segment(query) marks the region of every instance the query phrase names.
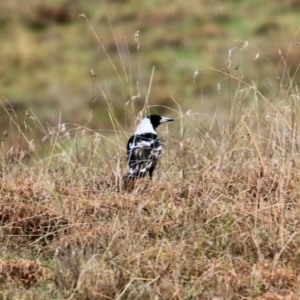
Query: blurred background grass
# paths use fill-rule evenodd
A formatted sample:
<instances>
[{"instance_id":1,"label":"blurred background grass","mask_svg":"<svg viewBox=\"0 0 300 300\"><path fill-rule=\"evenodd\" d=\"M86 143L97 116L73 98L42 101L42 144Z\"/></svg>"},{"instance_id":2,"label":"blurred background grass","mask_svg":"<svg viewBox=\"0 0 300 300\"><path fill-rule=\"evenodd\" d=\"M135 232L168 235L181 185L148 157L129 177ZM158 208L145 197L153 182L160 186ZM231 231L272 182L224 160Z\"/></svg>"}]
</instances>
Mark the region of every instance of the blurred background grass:
<instances>
[{"instance_id":1,"label":"blurred background grass","mask_svg":"<svg viewBox=\"0 0 300 300\"><path fill-rule=\"evenodd\" d=\"M0 4L0 35L1 41L0 62L0 95L3 105L1 109L0 133L12 131L8 113L5 109L12 107L20 121L26 117L24 112L32 111L41 123L53 126L59 122L83 125L93 129L113 129L109 114L108 103L114 111L116 119L122 124L127 124L128 132L133 130L125 117L128 101L133 98L135 115L143 107L151 79L152 69L154 73L148 105L161 105L153 110L158 113L173 114L164 110L163 106L175 107L174 97L184 113L189 110L209 115L217 113L219 118L228 113L229 105L240 81L235 82L228 75L241 79L247 86L255 85L269 100L276 99L282 85L289 84L290 77L299 80L298 68L300 59L300 47L298 43L299 16L300 0L273 1L201 0L149 1L124 1L74 0L70 1L46 0L2 0ZM241 93L244 103L251 99ZM138 42L134 36L138 30L139 34ZM92 77L91 70L97 75Z\"/></svg>"}]
</instances>

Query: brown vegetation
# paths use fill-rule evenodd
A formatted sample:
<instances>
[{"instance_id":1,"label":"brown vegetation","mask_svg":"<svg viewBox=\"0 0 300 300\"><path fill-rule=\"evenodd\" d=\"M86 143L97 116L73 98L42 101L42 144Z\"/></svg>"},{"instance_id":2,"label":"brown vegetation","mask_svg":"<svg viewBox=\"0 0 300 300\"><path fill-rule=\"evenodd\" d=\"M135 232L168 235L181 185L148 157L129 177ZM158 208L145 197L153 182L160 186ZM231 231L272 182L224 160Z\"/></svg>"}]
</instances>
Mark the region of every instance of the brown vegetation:
<instances>
[{"instance_id":1,"label":"brown vegetation","mask_svg":"<svg viewBox=\"0 0 300 300\"><path fill-rule=\"evenodd\" d=\"M20 293L12 290L12 281L29 297L63 299L239 299L297 299L299 292L299 184L300 180L298 142L299 119L295 113L299 108L294 94L294 110L287 114L280 102L272 103L265 98L258 114L256 106L246 106L244 116L238 115L222 124L214 119L208 123L199 122L198 114L190 112L184 115L179 111L177 121L178 133L168 125L160 134L164 140L165 150L162 161L153 181L146 179L137 180L130 186L123 181L126 170L124 158L124 149L115 147L116 139L119 145L125 144L125 137L121 138L122 133L115 131L116 138L108 139L105 149L96 134L86 133L79 127L70 139L73 145L69 150L64 138L69 131L62 131L60 124L51 134L54 141L50 149L53 156L46 156L45 162L31 162L31 167L19 161L9 162L3 156L2 163L0 214L1 228L1 285L5 288L4 297L14 296L19 298ZM33 152L29 161L37 159L38 154Z\"/></svg>"}]
</instances>

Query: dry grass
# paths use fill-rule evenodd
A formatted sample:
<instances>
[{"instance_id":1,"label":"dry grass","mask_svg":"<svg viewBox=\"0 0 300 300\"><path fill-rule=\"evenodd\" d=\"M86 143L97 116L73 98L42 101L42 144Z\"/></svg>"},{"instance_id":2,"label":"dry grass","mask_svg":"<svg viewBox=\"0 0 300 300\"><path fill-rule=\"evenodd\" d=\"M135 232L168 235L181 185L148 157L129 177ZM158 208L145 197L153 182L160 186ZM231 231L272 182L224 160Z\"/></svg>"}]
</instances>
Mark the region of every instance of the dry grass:
<instances>
[{"instance_id":1,"label":"dry grass","mask_svg":"<svg viewBox=\"0 0 300 300\"><path fill-rule=\"evenodd\" d=\"M115 148L126 141L125 132L115 130L115 137L104 140L105 136L79 127L67 129L61 124L47 135L51 140L48 153L43 160L33 149L28 163L2 156L0 215L1 225L1 265L0 274L3 300L10 297L46 299L291 299L299 299L299 205L300 157L298 151L299 144L298 95L296 89L288 104L287 99L296 87L291 84L282 94L277 102L271 102L248 85L249 95L262 98L264 104L244 106L243 114L236 114L233 107L228 119L222 123L208 116L202 116L205 122L199 121L199 113L182 114L179 105L177 124L162 128L160 132L165 144L165 153L153 181L142 178L129 187L122 176L126 170L123 147ZM241 79L235 96L237 106L239 90L247 86ZM118 127L116 120L112 118L114 128ZM26 141L26 132L20 130Z\"/></svg>"}]
</instances>

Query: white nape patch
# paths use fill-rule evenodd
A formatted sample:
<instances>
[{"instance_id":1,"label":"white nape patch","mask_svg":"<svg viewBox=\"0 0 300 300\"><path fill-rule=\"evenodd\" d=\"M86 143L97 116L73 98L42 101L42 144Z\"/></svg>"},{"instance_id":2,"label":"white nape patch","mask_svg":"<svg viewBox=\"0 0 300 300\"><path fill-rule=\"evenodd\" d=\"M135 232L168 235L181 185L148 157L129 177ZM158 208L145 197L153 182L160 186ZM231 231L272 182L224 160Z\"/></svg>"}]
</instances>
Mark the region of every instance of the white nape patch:
<instances>
[{"instance_id":1,"label":"white nape patch","mask_svg":"<svg viewBox=\"0 0 300 300\"><path fill-rule=\"evenodd\" d=\"M156 132L153 127L151 123L149 118L144 118L138 126L136 131L135 134L138 135L144 134L147 133L152 133L156 134Z\"/></svg>"}]
</instances>

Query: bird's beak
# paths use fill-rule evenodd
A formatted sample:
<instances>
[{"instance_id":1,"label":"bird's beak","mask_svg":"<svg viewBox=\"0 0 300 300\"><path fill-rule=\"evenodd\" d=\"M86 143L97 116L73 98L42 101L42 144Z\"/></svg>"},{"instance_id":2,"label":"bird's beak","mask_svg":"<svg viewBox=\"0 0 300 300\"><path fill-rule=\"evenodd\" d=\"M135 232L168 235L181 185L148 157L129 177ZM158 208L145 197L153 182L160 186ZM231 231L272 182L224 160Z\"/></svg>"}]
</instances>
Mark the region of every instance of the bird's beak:
<instances>
[{"instance_id":1,"label":"bird's beak","mask_svg":"<svg viewBox=\"0 0 300 300\"><path fill-rule=\"evenodd\" d=\"M174 121L174 119L163 117L161 117L160 124L162 123Z\"/></svg>"}]
</instances>

